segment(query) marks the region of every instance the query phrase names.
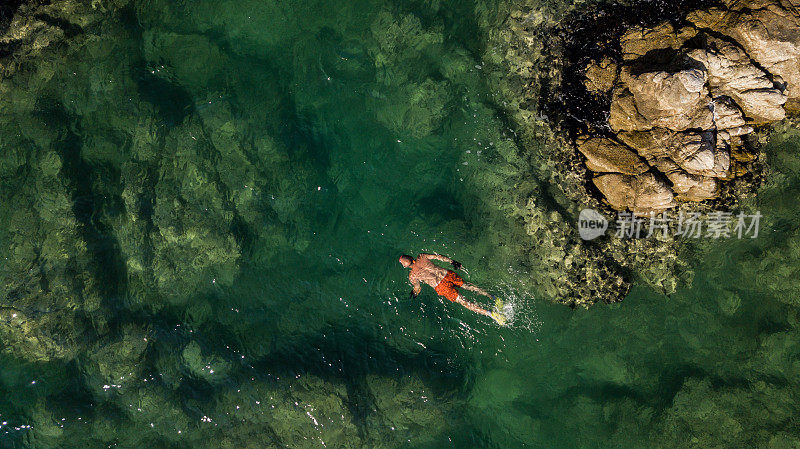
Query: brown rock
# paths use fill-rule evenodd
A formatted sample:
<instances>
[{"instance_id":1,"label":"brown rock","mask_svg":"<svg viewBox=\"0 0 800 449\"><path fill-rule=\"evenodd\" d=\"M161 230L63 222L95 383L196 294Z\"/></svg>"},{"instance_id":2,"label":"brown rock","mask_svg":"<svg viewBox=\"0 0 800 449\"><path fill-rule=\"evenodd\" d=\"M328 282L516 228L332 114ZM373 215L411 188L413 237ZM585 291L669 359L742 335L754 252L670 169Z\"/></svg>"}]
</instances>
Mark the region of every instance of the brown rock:
<instances>
[{"instance_id":1,"label":"brown rock","mask_svg":"<svg viewBox=\"0 0 800 449\"><path fill-rule=\"evenodd\" d=\"M657 128L649 131L637 132L620 132L617 136L624 144L632 148L651 165L658 159L670 157L670 149L676 133L672 131L664 129Z\"/></svg>"},{"instance_id":2,"label":"brown rock","mask_svg":"<svg viewBox=\"0 0 800 449\"><path fill-rule=\"evenodd\" d=\"M747 116L757 123L764 123L782 119L786 115L782 105L786 102L786 95L780 90L774 87L773 83L765 72L753 65L745 51L733 44L717 39L709 38L707 48L693 50L688 53L689 57L703 65L708 74L709 89L713 97L727 96L733 99L742 109Z\"/></svg>"},{"instance_id":3,"label":"brown rock","mask_svg":"<svg viewBox=\"0 0 800 449\"><path fill-rule=\"evenodd\" d=\"M689 174L714 177L725 177L729 176L730 158L726 147L715 147L714 142L714 135L712 131L700 132L675 132L663 129L656 129L646 132L620 133L618 136L623 143L635 149L638 154L647 160L650 165L661 159L670 159Z\"/></svg>"},{"instance_id":4,"label":"brown rock","mask_svg":"<svg viewBox=\"0 0 800 449\"><path fill-rule=\"evenodd\" d=\"M635 195L632 183L634 177L629 175L615 174L605 174L593 178L593 182L613 208L617 210L624 210L632 207L634 203Z\"/></svg>"},{"instance_id":5,"label":"brown rock","mask_svg":"<svg viewBox=\"0 0 800 449\"><path fill-rule=\"evenodd\" d=\"M746 126L745 120L741 112L735 103L728 97L718 97L714 99L712 106L714 126L717 130L738 129Z\"/></svg>"},{"instance_id":6,"label":"brown rock","mask_svg":"<svg viewBox=\"0 0 800 449\"><path fill-rule=\"evenodd\" d=\"M675 206L674 195L665 181L650 171L637 176L633 176L617 174L607 174L595 177L593 181L609 202L613 208L620 210L629 209L638 214L643 214L662 211Z\"/></svg>"},{"instance_id":7,"label":"brown rock","mask_svg":"<svg viewBox=\"0 0 800 449\"><path fill-rule=\"evenodd\" d=\"M692 174L710 174L709 172L713 171L715 166L715 156L714 147L711 141L703 138L705 136L695 133L678 134L670 152L670 158L683 169Z\"/></svg>"},{"instance_id":8,"label":"brown rock","mask_svg":"<svg viewBox=\"0 0 800 449\"><path fill-rule=\"evenodd\" d=\"M740 45L754 61L770 73L779 77L786 85L785 94L791 99L800 99L800 24L800 17L789 11L796 11L796 7L786 3L786 10L774 2L760 1L756 2L736 2L731 4L733 10L716 8L690 13L686 18L700 28L707 28L730 37Z\"/></svg>"},{"instance_id":9,"label":"brown rock","mask_svg":"<svg viewBox=\"0 0 800 449\"><path fill-rule=\"evenodd\" d=\"M608 92L612 89L617 77L618 66L609 58L605 57L599 62L593 61L587 66L584 83L588 91L599 94L603 94Z\"/></svg>"},{"instance_id":10,"label":"brown rock","mask_svg":"<svg viewBox=\"0 0 800 449\"><path fill-rule=\"evenodd\" d=\"M649 169L648 165L635 153L625 146L606 138L591 138L577 145L579 150L587 159L586 164L589 169L596 172L612 172L630 175L637 175L643 173Z\"/></svg>"},{"instance_id":11,"label":"brown rock","mask_svg":"<svg viewBox=\"0 0 800 449\"><path fill-rule=\"evenodd\" d=\"M636 177L633 182L635 197L633 212L640 214L645 214L651 212L659 212L675 206L674 196L672 191L665 181L650 171Z\"/></svg>"},{"instance_id":12,"label":"brown rock","mask_svg":"<svg viewBox=\"0 0 800 449\"><path fill-rule=\"evenodd\" d=\"M620 42L624 60L630 60L637 59L651 51L670 48L678 50L688 40L696 35L696 29L687 27L676 31L672 25L668 22L665 22L653 28L635 27L624 34L621 38Z\"/></svg>"},{"instance_id":13,"label":"brown rock","mask_svg":"<svg viewBox=\"0 0 800 449\"><path fill-rule=\"evenodd\" d=\"M732 138L752 133L755 129L751 126L745 123L741 113L732 100L727 97L718 97L714 103L714 122L716 127L717 137L717 146L721 147L725 146L732 147Z\"/></svg>"},{"instance_id":14,"label":"brown rock","mask_svg":"<svg viewBox=\"0 0 800 449\"><path fill-rule=\"evenodd\" d=\"M682 201L700 201L712 198L717 195L717 182L714 178L697 175L688 174L672 161L668 159L664 159L656 162L657 168L666 175L672 184L672 190L676 196L675 199Z\"/></svg>"},{"instance_id":15,"label":"brown rock","mask_svg":"<svg viewBox=\"0 0 800 449\"><path fill-rule=\"evenodd\" d=\"M649 29L640 27L632 29L620 38L624 61L619 69L606 60L588 65L585 84L590 91L598 93L613 91L608 124L616 134L616 138L595 138L579 143L579 149L587 158L587 168L600 174L592 180L615 210L629 209L638 214L670 208L677 201L701 201L718 196L720 181L737 177L754 156L742 150L742 136L752 133L755 125L770 123L784 118L787 111L800 111L800 6L800 0L722 0L727 7L692 12L687 19L697 26L676 30L668 22ZM660 71L656 69L670 66L676 61L689 62L689 68ZM682 49L691 38L691 50ZM615 79L610 72L619 73Z\"/></svg>"},{"instance_id":16,"label":"brown rock","mask_svg":"<svg viewBox=\"0 0 800 449\"><path fill-rule=\"evenodd\" d=\"M628 90L624 88L615 89L610 109L609 124L614 131L628 130L630 131L651 129L652 126L646 117L639 113L633 94Z\"/></svg>"},{"instance_id":17,"label":"brown rock","mask_svg":"<svg viewBox=\"0 0 800 449\"><path fill-rule=\"evenodd\" d=\"M742 126L744 127L732 128L724 130L719 130L717 133L718 142L723 141L730 144L732 137L741 136L752 133L754 131L753 127L749 126Z\"/></svg>"},{"instance_id":18,"label":"brown rock","mask_svg":"<svg viewBox=\"0 0 800 449\"><path fill-rule=\"evenodd\" d=\"M621 76L622 86L616 89L611 108L609 123L615 131L640 131L655 128L663 128L679 131L692 128L709 129L713 124L713 115L709 107L711 100L705 87L707 77L704 71L697 69L689 69L672 74L665 72L651 72L635 76L623 68ZM632 103L630 97L621 89L626 89L633 96ZM631 107L635 109L638 114L632 114Z\"/></svg>"}]
</instances>

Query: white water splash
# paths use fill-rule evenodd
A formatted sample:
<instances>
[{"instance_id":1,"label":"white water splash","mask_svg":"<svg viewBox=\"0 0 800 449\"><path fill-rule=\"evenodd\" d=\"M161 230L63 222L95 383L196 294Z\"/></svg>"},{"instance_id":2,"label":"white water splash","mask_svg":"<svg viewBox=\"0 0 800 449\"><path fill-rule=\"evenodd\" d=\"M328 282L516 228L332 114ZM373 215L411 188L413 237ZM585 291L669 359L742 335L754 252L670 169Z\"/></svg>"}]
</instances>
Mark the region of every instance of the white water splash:
<instances>
[{"instance_id":1,"label":"white water splash","mask_svg":"<svg viewBox=\"0 0 800 449\"><path fill-rule=\"evenodd\" d=\"M505 282L495 287L496 296L504 302L502 309L498 311L507 318L506 327L523 330L533 333L537 333L540 329L542 324L539 320L536 311L536 307L535 298L529 289L519 283L512 284Z\"/></svg>"}]
</instances>

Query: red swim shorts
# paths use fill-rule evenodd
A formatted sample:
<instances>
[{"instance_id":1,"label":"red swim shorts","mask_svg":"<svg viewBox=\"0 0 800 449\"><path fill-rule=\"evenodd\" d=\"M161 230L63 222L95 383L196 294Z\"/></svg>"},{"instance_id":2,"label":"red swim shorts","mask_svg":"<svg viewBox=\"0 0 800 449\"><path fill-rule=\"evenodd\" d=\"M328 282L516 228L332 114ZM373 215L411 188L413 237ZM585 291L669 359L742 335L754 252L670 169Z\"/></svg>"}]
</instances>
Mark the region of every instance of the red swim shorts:
<instances>
[{"instance_id":1,"label":"red swim shorts","mask_svg":"<svg viewBox=\"0 0 800 449\"><path fill-rule=\"evenodd\" d=\"M464 280L459 275L452 271L448 270L448 272L441 282L436 286L435 291L441 296L443 296L451 301L455 301L459 294L456 288L464 285Z\"/></svg>"}]
</instances>

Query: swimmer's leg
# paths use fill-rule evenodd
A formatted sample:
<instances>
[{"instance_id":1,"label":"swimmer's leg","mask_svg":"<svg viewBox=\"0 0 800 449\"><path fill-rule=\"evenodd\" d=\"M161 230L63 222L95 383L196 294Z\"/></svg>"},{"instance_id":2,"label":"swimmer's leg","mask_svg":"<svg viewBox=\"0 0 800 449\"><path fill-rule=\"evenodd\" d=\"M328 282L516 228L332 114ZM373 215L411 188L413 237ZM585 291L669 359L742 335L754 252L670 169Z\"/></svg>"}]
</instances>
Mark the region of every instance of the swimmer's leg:
<instances>
[{"instance_id":1,"label":"swimmer's leg","mask_svg":"<svg viewBox=\"0 0 800 449\"><path fill-rule=\"evenodd\" d=\"M508 319L501 313L497 311L491 312L465 300L462 295L458 295L454 301L460 304L466 308L474 312L487 316L491 318L501 326L505 325Z\"/></svg>"},{"instance_id":2,"label":"swimmer's leg","mask_svg":"<svg viewBox=\"0 0 800 449\"><path fill-rule=\"evenodd\" d=\"M456 302L460 304L466 308L474 312L487 316L491 316L491 312L488 311L476 305L465 300L463 296L459 294L454 302Z\"/></svg>"},{"instance_id":3,"label":"swimmer's leg","mask_svg":"<svg viewBox=\"0 0 800 449\"><path fill-rule=\"evenodd\" d=\"M472 284L466 283L461 286L461 287L469 291L471 291L482 295L490 298L494 298L494 296L482 289Z\"/></svg>"}]
</instances>

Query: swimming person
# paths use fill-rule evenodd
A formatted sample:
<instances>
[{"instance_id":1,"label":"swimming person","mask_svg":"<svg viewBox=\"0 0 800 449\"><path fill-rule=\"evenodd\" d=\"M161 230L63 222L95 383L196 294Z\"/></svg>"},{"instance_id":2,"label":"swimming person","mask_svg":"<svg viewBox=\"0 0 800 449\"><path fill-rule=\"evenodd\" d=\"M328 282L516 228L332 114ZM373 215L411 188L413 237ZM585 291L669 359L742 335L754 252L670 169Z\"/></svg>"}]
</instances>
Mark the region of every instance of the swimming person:
<instances>
[{"instance_id":1,"label":"swimming person","mask_svg":"<svg viewBox=\"0 0 800 449\"><path fill-rule=\"evenodd\" d=\"M434 288L438 295L443 296L451 301L458 303L472 311L492 318L501 325L505 324L505 316L497 312L491 312L465 300L458 292L458 288L462 287L466 290L480 294L497 301L497 298L479 287L466 283L456 272L437 266L431 262L435 260L450 263L456 270L462 268L460 263L448 257L434 254L419 254L416 260L408 255L400 255L399 262L406 268L411 268L409 275L409 280L413 287L410 297L415 297L421 292L421 281Z\"/></svg>"}]
</instances>

